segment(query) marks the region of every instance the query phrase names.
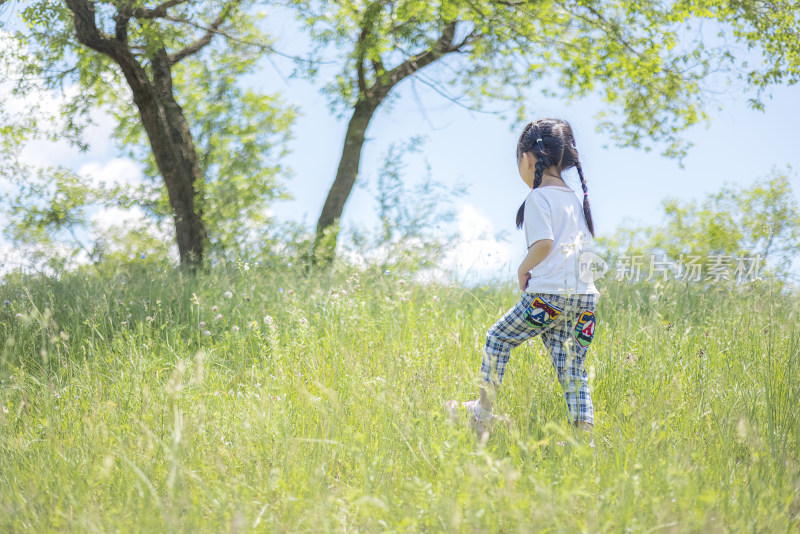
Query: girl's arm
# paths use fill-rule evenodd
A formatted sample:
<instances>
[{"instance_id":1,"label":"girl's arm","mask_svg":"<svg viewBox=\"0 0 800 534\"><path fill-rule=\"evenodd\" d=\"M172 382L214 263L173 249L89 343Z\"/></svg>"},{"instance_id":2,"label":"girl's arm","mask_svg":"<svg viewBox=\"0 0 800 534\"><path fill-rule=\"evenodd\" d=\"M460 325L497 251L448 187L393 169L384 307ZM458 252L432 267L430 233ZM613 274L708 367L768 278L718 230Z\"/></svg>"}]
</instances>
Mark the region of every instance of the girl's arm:
<instances>
[{"instance_id":1,"label":"girl's arm","mask_svg":"<svg viewBox=\"0 0 800 534\"><path fill-rule=\"evenodd\" d=\"M530 271L548 256L554 245L554 241L550 239L541 239L532 244L529 248L526 256L518 269L518 277L521 290L525 291L529 280L531 276Z\"/></svg>"}]
</instances>

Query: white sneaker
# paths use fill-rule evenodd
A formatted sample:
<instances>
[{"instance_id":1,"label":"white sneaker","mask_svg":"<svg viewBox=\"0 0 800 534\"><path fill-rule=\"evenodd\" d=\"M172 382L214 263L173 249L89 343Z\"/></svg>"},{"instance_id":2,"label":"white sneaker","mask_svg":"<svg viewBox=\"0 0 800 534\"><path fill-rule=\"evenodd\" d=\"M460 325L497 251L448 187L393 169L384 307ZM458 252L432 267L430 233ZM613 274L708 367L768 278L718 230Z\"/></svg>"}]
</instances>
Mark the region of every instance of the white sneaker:
<instances>
[{"instance_id":1,"label":"white sneaker","mask_svg":"<svg viewBox=\"0 0 800 534\"><path fill-rule=\"evenodd\" d=\"M445 405L447 411L453 421L457 423L461 421L463 417L461 410L465 410L470 425L476 432L479 437L490 432L495 421L502 421L508 424L508 419L504 416L498 416L489 411L484 410L480 405L479 399L458 403L460 402L454 400L448 401Z\"/></svg>"}]
</instances>

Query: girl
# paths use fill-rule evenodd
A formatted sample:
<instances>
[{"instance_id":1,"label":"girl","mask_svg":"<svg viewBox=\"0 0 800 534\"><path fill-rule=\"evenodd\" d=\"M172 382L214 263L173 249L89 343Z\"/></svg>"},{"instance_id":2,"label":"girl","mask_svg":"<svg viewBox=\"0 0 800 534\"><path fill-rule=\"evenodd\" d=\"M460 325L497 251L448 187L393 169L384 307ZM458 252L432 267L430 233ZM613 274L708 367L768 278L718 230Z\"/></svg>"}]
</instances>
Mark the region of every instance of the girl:
<instances>
[{"instance_id":1,"label":"girl","mask_svg":"<svg viewBox=\"0 0 800 534\"><path fill-rule=\"evenodd\" d=\"M571 129L566 121L542 118L527 125L518 139L516 154L520 177L531 190L517 213L516 222L518 228L524 227L528 252L518 270L519 286L523 292L520 301L488 330L481 368L482 382L479 399L463 402L451 401L446 404L452 418L457 421L465 410L471 423L480 436L489 430L493 422L502 418L492 413L493 403L512 349L531 337L539 335L548 350L559 381L562 385L570 419L578 428L591 431L593 424L593 409L584 360L593 337L596 322L594 311L599 294L589 273L581 271L581 256L591 252L591 238L594 232L586 184ZM583 193L583 206L561 177L562 172L573 167L577 169Z\"/></svg>"}]
</instances>

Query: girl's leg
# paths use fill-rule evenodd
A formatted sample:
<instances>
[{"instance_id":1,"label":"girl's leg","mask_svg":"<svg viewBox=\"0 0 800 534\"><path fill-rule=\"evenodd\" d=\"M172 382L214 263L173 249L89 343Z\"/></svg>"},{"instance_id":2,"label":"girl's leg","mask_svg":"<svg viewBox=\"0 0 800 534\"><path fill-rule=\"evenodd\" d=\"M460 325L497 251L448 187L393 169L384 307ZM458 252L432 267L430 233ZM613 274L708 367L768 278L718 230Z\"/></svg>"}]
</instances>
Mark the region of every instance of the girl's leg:
<instances>
[{"instance_id":1,"label":"girl's leg","mask_svg":"<svg viewBox=\"0 0 800 534\"><path fill-rule=\"evenodd\" d=\"M510 357L510 351L526 340L547 331L561 314L562 307L559 296L526 294L509 311L487 331L481 367L482 382L479 399L464 402L450 401L445 404L453 420L459 420L459 409L465 409L470 416L473 427L481 434L488 429L487 422L505 418L496 416L492 414L495 399L499 388L502 383L506 365Z\"/></svg>"},{"instance_id":2,"label":"girl's leg","mask_svg":"<svg viewBox=\"0 0 800 534\"><path fill-rule=\"evenodd\" d=\"M491 413L498 390L503 380L506 365L510 357L510 351L525 341L548 330L561 312L560 302L556 302L557 297L524 294L515 306L511 309L487 331L481 367L482 382L479 403L481 409ZM534 318L530 318L533 310Z\"/></svg>"},{"instance_id":3,"label":"girl's leg","mask_svg":"<svg viewBox=\"0 0 800 534\"><path fill-rule=\"evenodd\" d=\"M585 364L585 358L594 333L596 321L593 313L596 297L592 295L577 295L571 298L572 302L569 307L578 311L569 313L568 317L542 336L543 342L551 354L551 359L559 381L562 386L570 420L575 426L584 430L591 430L593 423L593 406Z\"/></svg>"}]
</instances>

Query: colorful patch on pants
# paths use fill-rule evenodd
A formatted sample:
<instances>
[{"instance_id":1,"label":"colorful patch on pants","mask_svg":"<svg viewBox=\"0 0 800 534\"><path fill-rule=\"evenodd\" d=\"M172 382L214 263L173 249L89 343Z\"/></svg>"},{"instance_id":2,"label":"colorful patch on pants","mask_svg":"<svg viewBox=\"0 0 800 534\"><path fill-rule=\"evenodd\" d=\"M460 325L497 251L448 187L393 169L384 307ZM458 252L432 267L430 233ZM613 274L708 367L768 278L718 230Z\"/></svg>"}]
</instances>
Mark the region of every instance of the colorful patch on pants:
<instances>
[{"instance_id":1,"label":"colorful patch on pants","mask_svg":"<svg viewBox=\"0 0 800 534\"><path fill-rule=\"evenodd\" d=\"M530 325L534 327L544 327L548 325L560 315L562 310L548 303L537 295L523 313L524 320Z\"/></svg>"},{"instance_id":2,"label":"colorful patch on pants","mask_svg":"<svg viewBox=\"0 0 800 534\"><path fill-rule=\"evenodd\" d=\"M595 329L596 321L594 313L590 311L584 311L579 317L576 324L574 332L575 338L577 342L580 346L585 348L591 343Z\"/></svg>"}]
</instances>

